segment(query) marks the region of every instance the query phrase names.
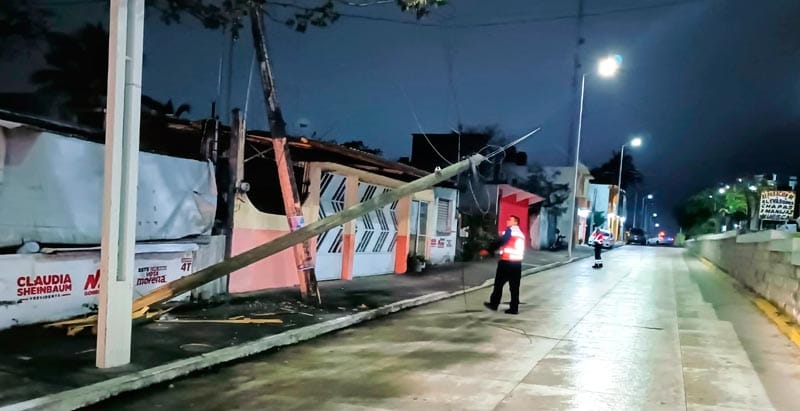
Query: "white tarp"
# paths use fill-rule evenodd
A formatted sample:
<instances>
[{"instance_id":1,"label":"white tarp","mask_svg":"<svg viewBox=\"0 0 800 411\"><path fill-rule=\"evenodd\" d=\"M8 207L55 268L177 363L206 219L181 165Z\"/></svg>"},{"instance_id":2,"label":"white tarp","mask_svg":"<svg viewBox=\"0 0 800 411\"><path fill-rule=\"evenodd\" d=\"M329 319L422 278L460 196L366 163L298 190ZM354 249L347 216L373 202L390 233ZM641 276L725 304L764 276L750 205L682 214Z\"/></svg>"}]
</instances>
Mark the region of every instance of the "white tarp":
<instances>
[{"instance_id":1,"label":"white tarp","mask_svg":"<svg viewBox=\"0 0 800 411\"><path fill-rule=\"evenodd\" d=\"M96 311L99 291L99 251L81 251L76 252L49 254L22 254L0 255L0 330L14 326L60 320ZM193 272L194 253L198 248L196 244L176 244L166 252L151 252L137 253L135 258L134 299L163 285ZM175 298L179 300L188 298L189 292Z\"/></svg>"},{"instance_id":2,"label":"white tarp","mask_svg":"<svg viewBox=\"0 0 800 411\"><path fill-rule=\"evenodd\" d=\"M3 178L0 182L0 247L16 246L28 241L50 244L99 244L101 230L104 156L104 145L47 132L40 132L26 127L2 128L6 157L0 157ZM137 241L160 240L174 240L194 235L209 234L215 217L217 196L213 165L204 162L140 152L137 215Z\"/></svg>"}]
</instances>

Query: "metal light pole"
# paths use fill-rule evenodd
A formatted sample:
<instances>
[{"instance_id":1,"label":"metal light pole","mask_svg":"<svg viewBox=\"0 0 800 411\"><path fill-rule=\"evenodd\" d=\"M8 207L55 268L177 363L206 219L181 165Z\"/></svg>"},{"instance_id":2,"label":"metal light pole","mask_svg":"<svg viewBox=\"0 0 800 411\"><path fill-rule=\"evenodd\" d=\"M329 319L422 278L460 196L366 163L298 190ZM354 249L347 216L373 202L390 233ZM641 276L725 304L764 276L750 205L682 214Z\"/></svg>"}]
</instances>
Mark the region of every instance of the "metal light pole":
<instances>
[{"instance_id":1,"label":"metal light pole","mask_svg":"<svg viewBox=\"0 0 800 411\"><path fill-rule=\"evenodd\" d=\"M575 231L575 221L577 201L577 194L578 171L580 155L580 150L585 91L585 86L587 73L583 73L581 78L580 101L579 106L577 136L574 166L573 193L570 211L570 234L568 238L568 257L571 258L573 254ZM621 57L617 56L610 56L600 61L598 65L598 73L604 77L610 77L614 75L619 68L621 61Z\"/></svg>"},{"instance_id":2,"label":"metal light pole","mask_svg":"<svg viewBox=\"0 0 800 411\"><path fill-rule=\"evenodd\" d=\"M622 215L621 211L622 201L622 188L621 184L623 168L624 152L625 148L628 144L628 143L621 145L620 158L619 170L618 179L618 184L617 207L616 214L621 217ZM633 147L639 147L642 143L642 138L637 137L632 139L629 144ZM620 223L620 227L618 227L618 232L621 234L623 230L622 223ZM621 235L618 237L622 237Z\"/></svg>"},{"instance_id":3,"label":"metal light pole","mask_svg":"<svg viewBox=\"0 0 800 411\"><path fill-rule=\"evenodd\" d=\"M650 200L654 199L652 194L648 194L647 196L643 196L642 201L642 217L641 221L643 225L644 228L647 229L646 212L646 200Z\"/></svg>"}]
</instances>

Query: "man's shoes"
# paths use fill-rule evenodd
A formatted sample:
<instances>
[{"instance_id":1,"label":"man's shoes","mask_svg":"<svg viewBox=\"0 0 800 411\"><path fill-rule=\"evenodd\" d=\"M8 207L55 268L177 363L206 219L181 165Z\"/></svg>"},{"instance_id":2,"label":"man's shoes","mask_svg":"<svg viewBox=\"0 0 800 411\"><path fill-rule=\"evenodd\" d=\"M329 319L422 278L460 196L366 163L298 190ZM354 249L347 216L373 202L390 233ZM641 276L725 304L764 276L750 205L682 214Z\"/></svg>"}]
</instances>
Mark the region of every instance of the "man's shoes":
<instances>
[{"instance_id":1,"label":"man's shoes","mask_svg":"<svg viewBox=\"0 0 800 411\"><path fill-rule=\"evenodd\" d=\"M519 313L517 309L508 309L504 311L506 314L517 315Z\"/></svg>"},{"instance_id":2,"label":"man's shoes","mask_svg":"<svg viewBox=\"0 0 800 411\"><path fill-rule=\"evenodd\" d=\"M496 305L494 305L488 302L484 302L483 305L488 309L493 311L497 311L498 310L498 306Z\"/></svg>"}]
</instances>

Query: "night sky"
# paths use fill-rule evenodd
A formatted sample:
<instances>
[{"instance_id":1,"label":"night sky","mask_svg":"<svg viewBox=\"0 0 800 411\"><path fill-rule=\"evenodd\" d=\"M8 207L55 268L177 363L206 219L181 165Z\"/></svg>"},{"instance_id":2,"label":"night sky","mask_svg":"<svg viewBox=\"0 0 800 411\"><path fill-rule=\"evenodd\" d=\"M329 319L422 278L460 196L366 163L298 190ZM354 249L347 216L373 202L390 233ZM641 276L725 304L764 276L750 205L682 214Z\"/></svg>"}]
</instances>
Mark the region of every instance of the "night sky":
<instances>
[{"instance_id":1,"label":"night sky","mask_svg":"<svg viewBox=\"0 0 800 411\"><path fill-rule=\"evenodd\" d=\"M453 0L419 22L392 4L363 7L339 6L339 11L368 18L343 17L331 27L300 33L273 21L267 21L278 92L291 132L303 132L294 125L303 118L311 124L304 134L342 141L359 139L384 150L385 156L394 159L409 154L412 132L449 132L453 127L497 124L510 137L543 125L543 131L522 146L532 159L546 165L568 164L569 123L577 108L572 102L572 67L575 48L577 0ZM675 203L693 191L754 173L775 172L783 175L800 174L800 1L796 0L586 0L581 55L584 70L594 72L596 60L612 52L623 57L623 71L615 78L588 77L581 160L592 167L603 162L633 135L643 135L645 144L631 153L645 177L645 190L656 194L658 214L669 216ZM221 32L206 30L188 16L181 25L167 26L151 16L145 30L144 93L158 99L192 104L191 118L206 117L217 94L220 58L227 63L227 39ZM107 22L107 8L101 1L56 1L54 29L71 30L86 22ZM44 63L39 50L0 63L0 92L32 91L27 77ZM248 26L235 47L231 105L244 107L253 50ZM258 77L254 74L249 107L248 128L267 128ZM223 73L220 102L225 111L227 73ZM289 15L286 9L272 7L270 12L281 20ZM674 222L661 220L674 232ZM313 0L295 2L315 5Z\"/></svg>"}]
</instances>

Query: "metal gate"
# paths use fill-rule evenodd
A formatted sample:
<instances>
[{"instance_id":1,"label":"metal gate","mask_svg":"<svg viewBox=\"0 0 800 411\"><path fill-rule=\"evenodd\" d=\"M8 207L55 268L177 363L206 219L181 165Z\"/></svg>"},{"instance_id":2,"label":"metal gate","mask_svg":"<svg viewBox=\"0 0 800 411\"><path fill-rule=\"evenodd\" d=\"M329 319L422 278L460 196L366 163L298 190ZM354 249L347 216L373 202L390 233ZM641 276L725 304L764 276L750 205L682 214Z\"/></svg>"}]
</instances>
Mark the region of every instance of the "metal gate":
<instances>
[{"instance_id":1,"label":"metal gate","mask_svg":"<svg viewBox=\"0 0 800 411\"><path fill-rule=\"evenodd\" d=\"M355 246L353 277L394 273L394 253L397 237L397 202L356 219ZM317 241L316 273L319 280L341 279L343 242L343 227L339 226L319 235ZM319 218L321 219L343 210L345 206L346 177L337 174L324 172L321 178ZM366 183L359 183L358 192L359 202L364 202L390 189Z\"/></svg>"}]
</instances>

